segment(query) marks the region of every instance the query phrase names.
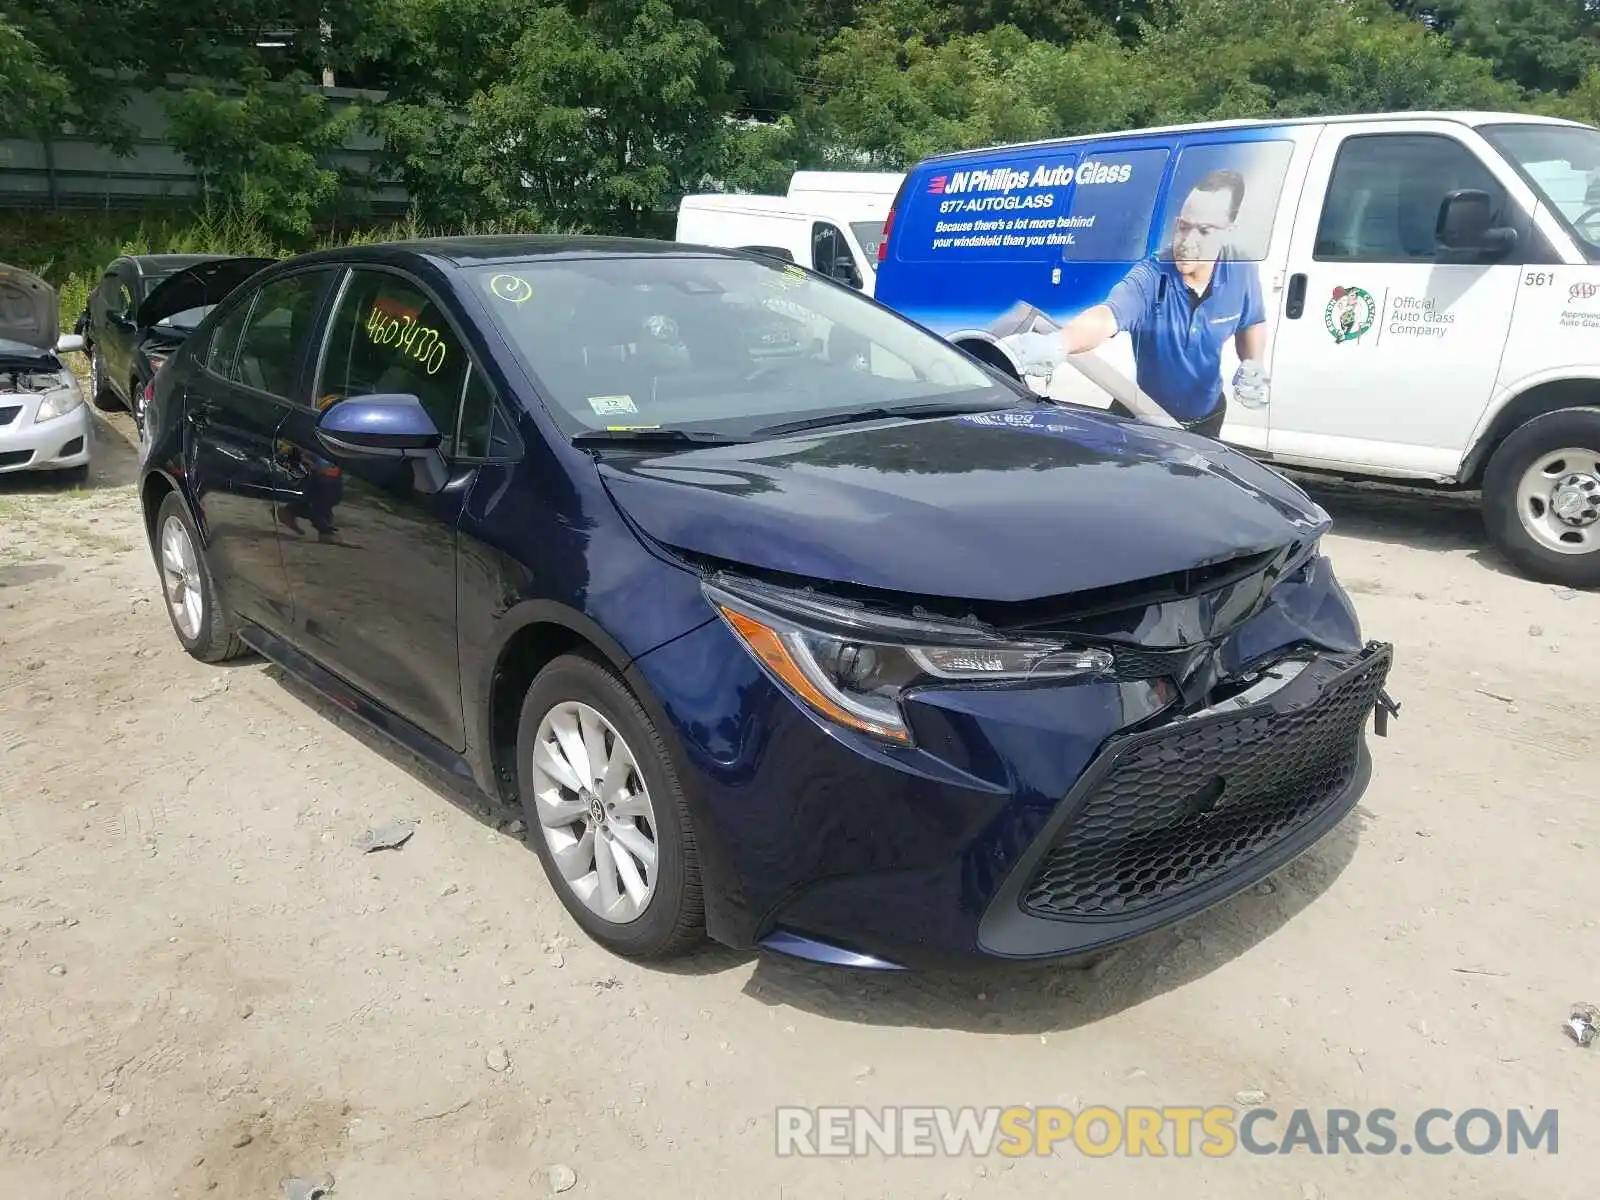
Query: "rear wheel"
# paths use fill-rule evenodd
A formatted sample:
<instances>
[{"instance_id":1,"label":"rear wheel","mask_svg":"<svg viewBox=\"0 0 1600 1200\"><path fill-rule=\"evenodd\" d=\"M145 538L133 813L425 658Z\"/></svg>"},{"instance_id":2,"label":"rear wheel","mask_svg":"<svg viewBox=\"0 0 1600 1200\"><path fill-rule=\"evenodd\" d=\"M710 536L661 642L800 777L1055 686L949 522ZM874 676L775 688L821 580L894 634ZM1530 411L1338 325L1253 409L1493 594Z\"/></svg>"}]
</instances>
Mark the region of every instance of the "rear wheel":
<instances>
[{"instance_id":1,"label":"rear wheel","mask_svg":"<svg viewBox=\"0 0 1600 1200\"><path fill-rule=\"evenodd\" d=\"M1493 454L1484 477L1483 503L1486 528L1495 545L1528 577L1574 588L1600 586L1600 408L1562 410L1534 419L1512 433Z\"/></svg>"},{"instance_id":2,"label":"rear wheel","mask_svg":"<svg viewBox=\"0 0 1600 1200\"><path fill-rule=\"evenodd\" d=\"M102 411L117 411L126 407L110 388L106 378L103 362L97 348L92 348L90 354L90 378L89 387L90 397L95 406Z\"/></svg>"},{"instance_id":3,"label":"rear wheel","mask_svg":"<svg viewBox=\"0 0 1600 1200\"><path fill-rule=\"evenodd\" d=\"M155 555L168 614L179 641L190 655L203 662L216 663L240 657L250 652L239 636L237 622L217 601L216 587L201 548L202 542L177 493L167 493L156 518Z\"/></svg>"},{"instance_id":4,"label":"rear wheel","mask_svg":"<svg viewBox=\"0 0 1600 1200\"><path fill-rule=\"evenodd\" d=\"M620 678L590 657L570 655L557 658L537 676L524 701L518 735L518 782L526 824L545 871L565 908L592 938L617 954L634 959L663 959L686 952L703 939L704 917L696 844L685 800L670 752L645 711Z\"/></svg>"}]
</instances>

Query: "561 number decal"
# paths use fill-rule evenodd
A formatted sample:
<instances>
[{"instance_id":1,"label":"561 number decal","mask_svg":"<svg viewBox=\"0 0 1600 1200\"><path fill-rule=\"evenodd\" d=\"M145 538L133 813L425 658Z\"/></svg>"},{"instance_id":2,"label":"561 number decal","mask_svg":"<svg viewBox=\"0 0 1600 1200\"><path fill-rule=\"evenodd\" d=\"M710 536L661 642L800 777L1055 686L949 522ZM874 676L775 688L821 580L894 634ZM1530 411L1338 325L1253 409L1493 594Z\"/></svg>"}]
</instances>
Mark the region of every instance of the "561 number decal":
<instances>
[{"instance_id":1,"label":"561 number decal","mask_svg":"<svg viewBox=\"0 0 1600 1200\"><path fill-rule=\"evenodd\" d=\"M442 369L447 357L447 349L437 329L421 326L410 314L392 315L374 303L366 323L366 331L375 344L395 347L422 365L430 376Z\"/></svg>"},{"instance_id":2,"label":"561 number decal","mask_svg":"<svg viewBox=\"0 0 1600 1200\"><path fill-rule=\"evenodd\" d=\"M1524 279L1524 286L1533 287L1554 285L1556 275L1552 272L1542 272L1528 272Z\"/></svg>"}]
</instances>

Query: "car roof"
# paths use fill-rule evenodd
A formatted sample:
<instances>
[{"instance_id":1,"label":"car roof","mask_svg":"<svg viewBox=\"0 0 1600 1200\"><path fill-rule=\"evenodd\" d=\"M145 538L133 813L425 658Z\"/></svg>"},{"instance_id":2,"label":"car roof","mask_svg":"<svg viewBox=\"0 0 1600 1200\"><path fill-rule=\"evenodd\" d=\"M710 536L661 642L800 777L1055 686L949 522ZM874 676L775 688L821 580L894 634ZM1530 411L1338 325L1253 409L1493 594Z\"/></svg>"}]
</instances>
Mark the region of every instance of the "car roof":
<instances>
[{"instance_id":1,"label":"car roof","mask_svg":"<svg viewBox=\"0 0 1600 1200\"><path fill-rule=\"evenodd\" d=\"M921 160L918 166L992 156L1003 152L1026 151L1114 140L1202 132L1359 123L1392 123L1426 121L1446 121L1472 127L1501 123L1540 124L1578 128L1594 128L1581 122L1560 118L1505 112L1450 110L1446 111L1409 111L1345 114L1291 118L1252 118L1126 129L1008 144L997 144L933 155Z\"/></svg>"},{"instance_id":2,"label":"car roof","mask_svg":"<svg viewBox=\"0 0 1600 1200\"><path fill-rule=\"evenodd\" d=\"M319 262L403 264L426 260L458 267L487 265L540 258L665 257L699 258L714 257L740 258L746 256L730 251L654 239L580 235L482 235L432 238L355 245L311 252L292 260L304 264Z\"/></svg>"}]
</instances>

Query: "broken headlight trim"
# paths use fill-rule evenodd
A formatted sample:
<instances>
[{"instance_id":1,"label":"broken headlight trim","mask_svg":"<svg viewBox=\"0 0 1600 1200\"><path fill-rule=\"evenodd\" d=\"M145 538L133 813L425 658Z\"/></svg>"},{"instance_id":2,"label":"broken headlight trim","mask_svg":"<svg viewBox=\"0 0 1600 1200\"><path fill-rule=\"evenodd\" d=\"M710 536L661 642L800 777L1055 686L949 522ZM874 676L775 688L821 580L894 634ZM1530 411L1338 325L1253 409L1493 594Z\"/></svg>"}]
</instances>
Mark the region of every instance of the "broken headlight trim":
<instances>
[{"instance_id":1,"label":"broken headlight trim","mask_svg":"<svg viewBox=\"0 0 1600 1200\"><path fill-rule=\"evenodd\" d=\"M903 695L915 685L958 682L984 683L1059 680L1111 673L1114 658L1106 649L1075 647L1053 640L1013 641L974 625L936 619L871 613L857 606L720 575L703 584L704 594L741 643L789 693L827 721L901 746L913 743L902 706Z\"/></svg>"}]
</instances>

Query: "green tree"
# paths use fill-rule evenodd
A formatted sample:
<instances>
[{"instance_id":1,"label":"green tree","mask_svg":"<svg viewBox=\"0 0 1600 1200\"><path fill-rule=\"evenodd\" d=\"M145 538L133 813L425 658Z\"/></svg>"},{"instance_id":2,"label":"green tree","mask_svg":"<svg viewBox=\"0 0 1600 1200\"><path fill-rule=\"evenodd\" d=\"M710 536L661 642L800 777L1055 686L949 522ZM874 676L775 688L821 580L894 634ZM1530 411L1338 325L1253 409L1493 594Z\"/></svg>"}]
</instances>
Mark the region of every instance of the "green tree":
<instances>
[{"instance_id":1,"label":"green tree","mask_svg":"<svg viewBox=\"0 0 1600 1200\"><path fill-rule=\"evenodd\" d=\"M1166 0L1150 22L1135 55L1151 102L1143 117L1154 122L1259 117L1288 117L1370 111L1516 107L1522 102L1517 88L1495 79L1489 62L1455 51L1447 38L1393 12L1384 0L1355 0L1331 4L1321 0Z\"/></svg>"},{"instance_id":2,"label":"green tree","mask_svg":"<svg viewBox=\"0 0 1600 1200\"><path fill-rule=\"evenodd\" d=\"M1141 89L1127 52L1107 33L1066 46L1031 38L1011 25L974 34L930 35L940 27L933 0L884 0L857 25L842 31L823 51L818 66L825 114L840 139L890 167L904 167L931 153L992 143L1018 141L1115 128L1129 121L1141 106Z\"/></svg>"},{"instance_id":3,"label":"green tree","mask_svg":"<svg viewBox=\"0 0 1600 1200\"><path fill-rule=\"evenodd\" d=\"M472 98L463 143L467 178L481 187L502 211L530 211L543 220L628 233L646 229L650 216L716 169L733 100L728 84L732 73L717 40L701 21L678 17L666 0L617 0L591 6L581 15L553 3L534 10L515 44L506 76Z\"/></svg>"},{"instance_id":4,"label":"green tree","mask_svg":"<svg viewBox=\"0 0 1600 1200\"><path fill-rule=\"evenodd\" d=\"M38 48L14 26L0 22L0 134L29 133L49 129L57 124L70 95L69 82L46 63Z\"/></svg>"},{"instance_id":5,"label":"green tree","mask_svg":"<svg viewBox=\"0 0 1600 1200\"><path fill-rule=\"evenodd\" d=\"M199 171L204 199L258 214L274 232L286 235L309 235L315 216L337 196L341 182L337 172L323 165L327 153L343 143L358 114L354 109L333 110L322 93L299 86L300 81L270 82L260 69L249 71L241 88L223 90L207 86L189 87L167 103L172 142Z\"/></svg>"},{"instance_id":6,"label":"green tree","mask_svg":"<svg viewBox=\"0 0 1600 1200\"><path fill-rule=\"evenodd\" d=\"M1442 0L1434 7L1434 21L1460 50L1491 61L1496 76L1534 92L1564 93L1578 87L1588 72L1600 64L1600 4L1592 0Z\"/></svg>"}]
</instances>

